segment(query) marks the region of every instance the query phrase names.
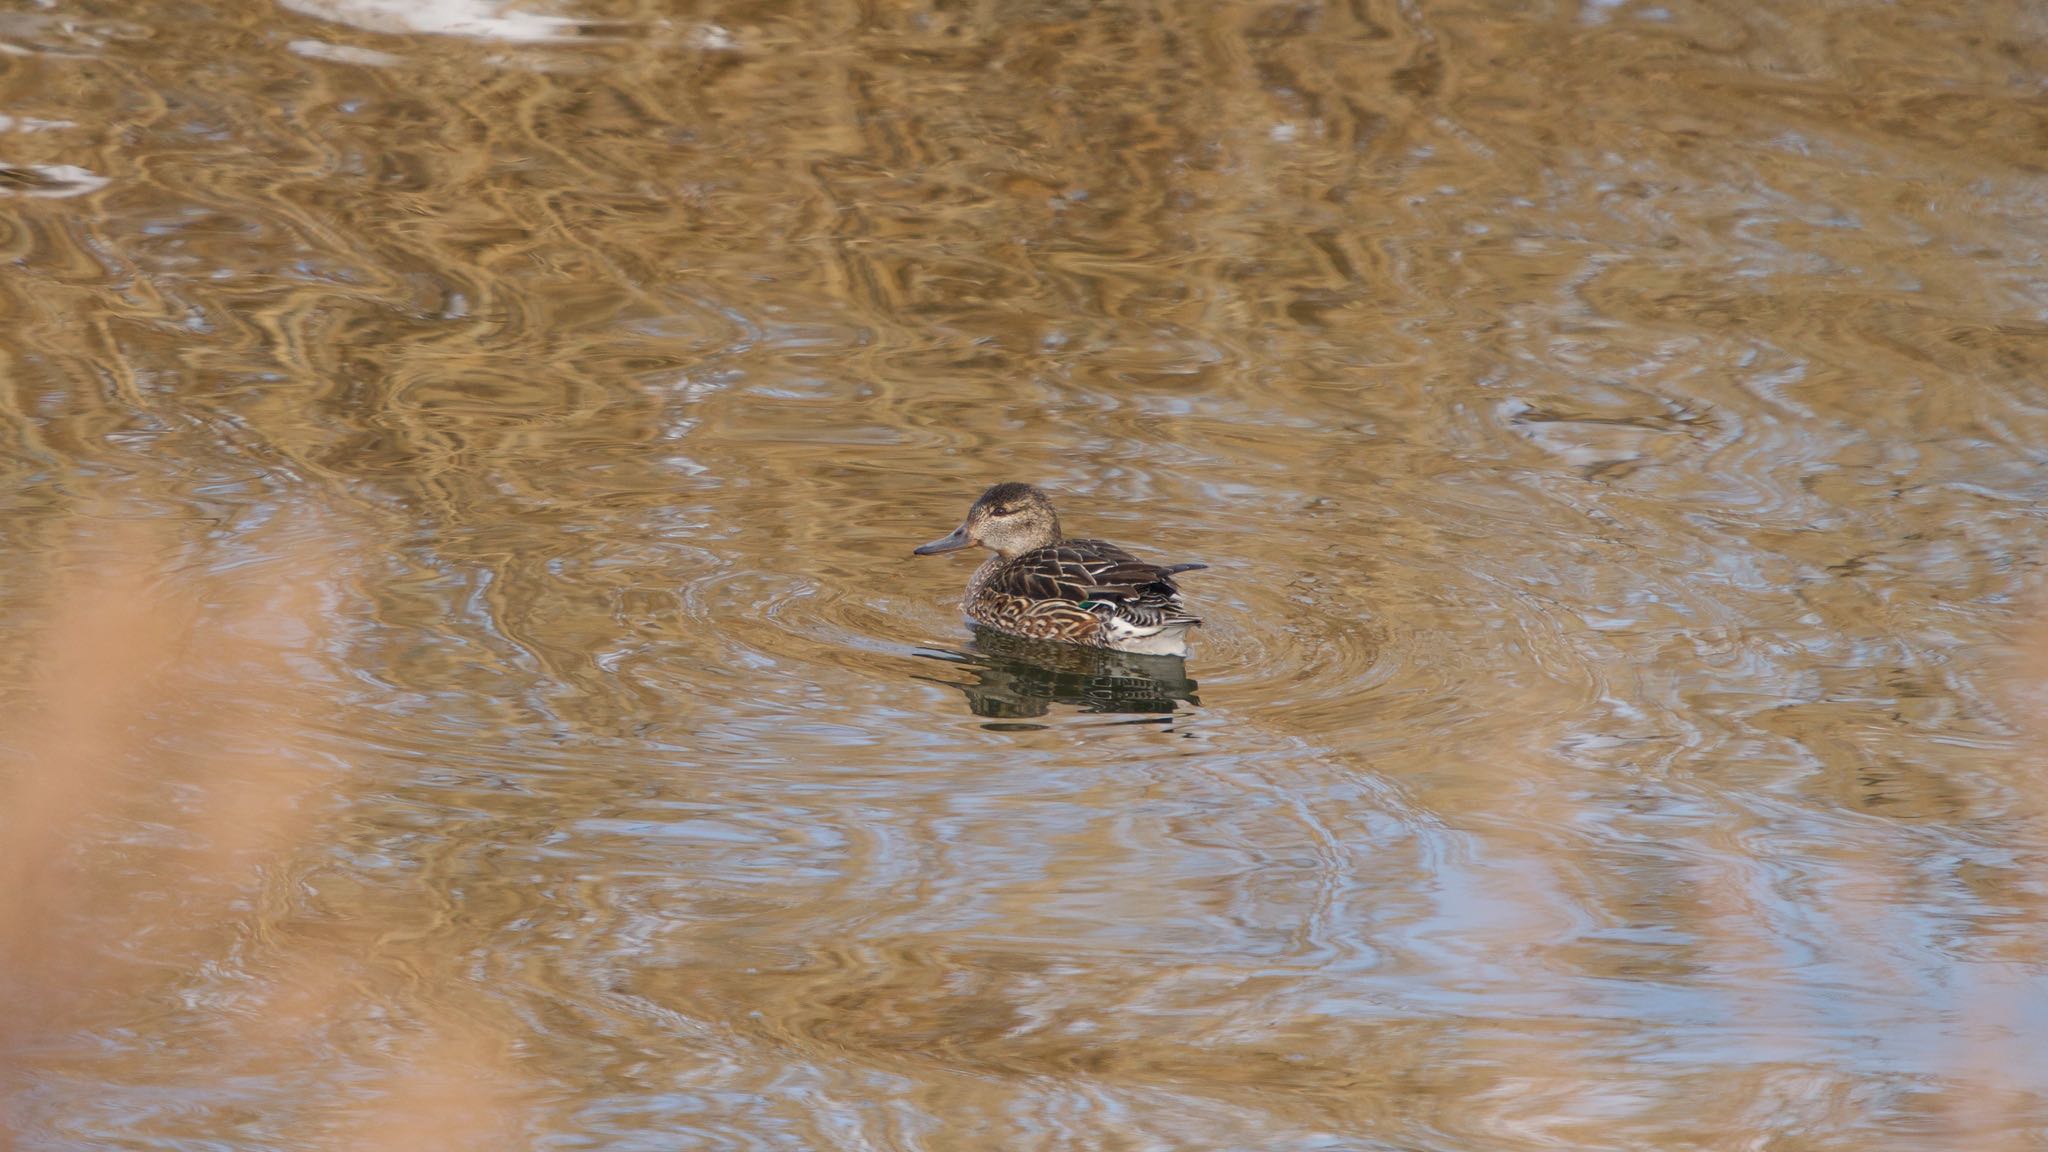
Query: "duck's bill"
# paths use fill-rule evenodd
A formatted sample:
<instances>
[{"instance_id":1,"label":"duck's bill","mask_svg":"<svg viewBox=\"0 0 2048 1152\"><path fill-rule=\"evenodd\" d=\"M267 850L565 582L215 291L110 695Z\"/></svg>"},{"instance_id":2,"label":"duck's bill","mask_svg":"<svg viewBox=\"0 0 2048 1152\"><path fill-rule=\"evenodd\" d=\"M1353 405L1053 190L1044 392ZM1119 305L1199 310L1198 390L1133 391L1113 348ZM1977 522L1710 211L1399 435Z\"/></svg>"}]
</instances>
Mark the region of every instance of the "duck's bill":
<instances>
[{"instance_id":1,"label":"duck's bill","mask_svg":"<svg viewBox=\"0 0 2048 1152\"><path fill-rule=\"evenodd\" d=\"M972 542L967 535L965 524L947 536L913 549L914 555L932 555L950 552L969 547Z\"/></svg>"}]
</instances>

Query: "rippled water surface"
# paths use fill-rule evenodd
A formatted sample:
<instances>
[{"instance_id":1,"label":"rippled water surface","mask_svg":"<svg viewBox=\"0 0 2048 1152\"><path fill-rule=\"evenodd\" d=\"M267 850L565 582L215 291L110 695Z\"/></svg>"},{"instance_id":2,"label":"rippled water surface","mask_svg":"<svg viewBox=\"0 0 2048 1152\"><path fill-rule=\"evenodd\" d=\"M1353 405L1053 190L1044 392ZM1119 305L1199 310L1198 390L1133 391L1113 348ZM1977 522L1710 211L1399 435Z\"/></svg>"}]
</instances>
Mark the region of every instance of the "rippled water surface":
<instances>
[{"instance_id":1,"label":"rippled water surface","mask_svg":"<svg viewBox=\"0 0 2048 1152\"><path fill-rule=\"evenodd\" d=\"M2039 4L1646 2L669 4L650 0L7 0L0 4L0 788L14 1027L0 1035L0 1118L20 1148L1048 1149L2030 1148L2048 1141L2048 795L2024 681L2048 511L2048 23ZM1182 581L1207 623L1188 662L1093 658L969 633L955 607L969 561L908 556L999 479L1045 484L1072 530L1209 568Z\"/></svg>"}]
</instances>

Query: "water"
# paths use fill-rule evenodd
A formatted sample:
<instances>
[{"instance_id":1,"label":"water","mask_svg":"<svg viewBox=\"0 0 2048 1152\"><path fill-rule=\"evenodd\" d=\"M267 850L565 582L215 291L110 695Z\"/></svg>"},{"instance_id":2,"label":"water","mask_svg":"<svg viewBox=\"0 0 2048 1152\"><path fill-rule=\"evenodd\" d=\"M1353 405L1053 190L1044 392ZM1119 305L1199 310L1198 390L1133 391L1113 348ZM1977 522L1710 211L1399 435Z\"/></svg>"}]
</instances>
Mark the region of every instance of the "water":
<instances>
[{"instance_id":1,"label":"water","mask_svg":"<svg viewBox=\"0 0 2048 1152\"><path fill-rule=\"evenodd\" d=\"M2041 781L2039 563L2048 529L2048 200L2041 114L2048 22L2025 4L959 4L771 6L348 0L136 5L55 0L0 11L1 750L11 1032L0 1044L0 1117L21 1149L420 1148L1277 1149L2026 1148L2048 1139L2048 798ZM1070 530L1206 569L1182 580L1205 625L1187 664L1085 659L970 634L955 607L970 561L907 555L1004 478L1052 489Z\"/></svg>"}]
</instances>

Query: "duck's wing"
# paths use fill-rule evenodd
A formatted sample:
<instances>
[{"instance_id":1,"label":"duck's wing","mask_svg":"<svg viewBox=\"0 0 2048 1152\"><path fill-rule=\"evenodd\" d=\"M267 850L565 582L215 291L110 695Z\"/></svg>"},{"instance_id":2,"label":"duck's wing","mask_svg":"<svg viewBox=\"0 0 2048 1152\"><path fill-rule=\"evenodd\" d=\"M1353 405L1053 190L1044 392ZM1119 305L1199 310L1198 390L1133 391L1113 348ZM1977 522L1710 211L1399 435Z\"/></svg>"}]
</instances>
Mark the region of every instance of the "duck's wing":
<instances>
[{"instance_id":1,"label":"duck's wing","mask_svg":"<svg viewBox=\"0 0 2048 1152\"><path fill-rule=\"evenodd\" d=\"M1184 610L1174 574L1207 567L1201 564L1158 565L1146 562L1105 541L1074 540L1035 550L1005 565L990 583L995 592L1042 604L1054 601L1065 602L1098 614L1107 614L1150 630L1173 624L1197 624L1201 621Z\"/></svg>"}]
</instances>

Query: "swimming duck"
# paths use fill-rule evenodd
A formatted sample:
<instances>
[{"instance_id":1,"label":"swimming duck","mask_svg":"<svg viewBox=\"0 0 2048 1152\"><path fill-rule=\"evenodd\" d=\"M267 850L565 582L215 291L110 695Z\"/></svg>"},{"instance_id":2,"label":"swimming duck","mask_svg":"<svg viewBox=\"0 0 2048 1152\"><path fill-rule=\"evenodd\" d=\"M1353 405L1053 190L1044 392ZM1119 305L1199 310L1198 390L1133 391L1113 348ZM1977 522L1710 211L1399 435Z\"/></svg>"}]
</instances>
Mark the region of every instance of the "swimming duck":
<instances>
[{"instance_id":1,"label":"swimming duck","mask_svg":"<svg viewBox=\"0 0 2048 1152\"><path fill-rule=\"evenodd\" d=\"M980 545L994 552L971 576L962 606L968 618L1001 632L1033 639L1060 641L1135 653L1185 656L1187 630L1202 622L1184 609L1174 574L1208 567L1198 562L1164 566L1144 562L1112 544L1098 540L1064 540L1059 519L1047 494L1032 485L1008 481L991 487L972 504L963 523L948 536L914 549L915 555L932 555Z\"/></svg>"}]
</instances>

